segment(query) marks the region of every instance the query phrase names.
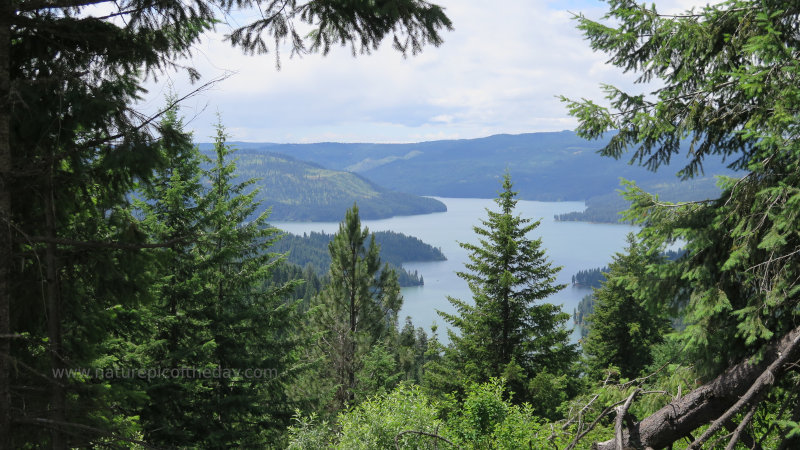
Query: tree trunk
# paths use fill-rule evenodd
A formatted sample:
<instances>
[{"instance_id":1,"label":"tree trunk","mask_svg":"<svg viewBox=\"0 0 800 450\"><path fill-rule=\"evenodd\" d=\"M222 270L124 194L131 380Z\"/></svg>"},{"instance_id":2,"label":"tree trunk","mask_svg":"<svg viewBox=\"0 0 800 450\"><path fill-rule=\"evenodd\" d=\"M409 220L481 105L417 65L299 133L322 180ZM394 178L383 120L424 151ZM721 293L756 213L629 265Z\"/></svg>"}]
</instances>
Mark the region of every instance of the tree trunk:
<instances>
[{"instance_id":1,"label":"tree trunk","mask_svg":"<svg viewBox=\"0 0 800 450\"><path fill-rule=\"evenodd\" d=\"M632 427L623 431L622 448L663 448L688 435L697 428L721 417L734 405L756 388L781 376L785 371L785 363L800 359L800 326L776 342L768 346L761 361L754 365L745 360L731 367L712 381L696 389L678 400L674 401ZM603 450L617 449L617 438L594 444L592 449Z\"/></svg>"},{"instance_id":2,"label":"tree trunk","mask_svg":"<svg viewBox=\"0 0 800 450\"><path fill-rule=\"evenodd\" d=\"M10 71L11 21L13 12L10 1L0 1L0 448L10 448L11 439L10 390L11 335L10 318L10 280L12 260L12 229L10 225L11 214L10 177L12 170L10 139L10 113L11 109L10 88Z\"/></svg>"},{"instance_id":3,"label":"tree trunk","mask_svg":"<svg viewBox=\"0 0 800 450\"><path fill-rule=\"evenodd\" d=\"M61 318L61 308L56 249L56 244L51 242L46 245L45 254L47 285L47 320L49 347L53 380L50 387L51 400L50 405L50 418L56 423L66 423L66 410L65 394L62 384L69 380L57 378L56 373L63 373L65 366L62 351ZM56 228L53 195L52 174L51 172L44 204L45 208L46 234L48 238L56 239ZM57 426L51 430L52 448L58 450L67 448L64 435Z\"/></svg>"},{"instance_id":4,"label":"tree trunk","mask_svg":"<svg viewBox=\"0 0 800 450\"><path fill-rule=\"evenodd\" d=\"M357 273L358 254L355 244L351 243L351 270L350 303L350 345L347 368L348 372L348 390L346 398L348 405L353 403L355 396L355 368L356 346L356 340L358 313L357 308L356 287L358 282Z\"/></svg>"}]
</instances>

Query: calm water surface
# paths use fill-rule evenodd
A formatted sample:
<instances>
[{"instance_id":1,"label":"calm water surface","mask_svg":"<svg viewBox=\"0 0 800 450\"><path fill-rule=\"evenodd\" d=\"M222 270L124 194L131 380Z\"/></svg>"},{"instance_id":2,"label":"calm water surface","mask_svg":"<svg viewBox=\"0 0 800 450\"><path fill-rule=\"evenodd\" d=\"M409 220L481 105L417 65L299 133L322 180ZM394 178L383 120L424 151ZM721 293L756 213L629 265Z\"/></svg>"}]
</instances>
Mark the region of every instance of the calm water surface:
<instances>
[{"instance_id":1,"label":"calm water surface","mask_svg":"<svg viewBox=\"0 0 800 450\"><path fill-rule=\"evenodd\" d=\"M411 271L417 270L424 278L425 286L403 288L404 304L399 316L402 324L406 316L411 316L415 325L428 329L434 322L440 326L439 337L446 341L443 320L436 314L436 310L455 312L448 301L447 296L470 300L471 294L465 281L457 277L456 272L464 270L464 264L468 259L468 254L457 242L475 243L477 239L472 227L487 217L486 208L497 211L497 206L492 199L436 198L447 205L448 212L363 221L361 226L367 226L372 231L390 230L417 237L429 244L440 248L449 260L440 262L405 263L404 267ZM583 202L549 202L519 201L515 212L525 218L541 219L541 225L530 234L532 238L540 237L549 259L562 269L558 276L558 282L570 285L572 275L578 271L607 265L614 253L623 251L627 234L636 230L628 225L594 224L579 222L555 222L553 215L585 209ZM338 229L338 222L274 222L276 227L295 234L301 234L313 231L335 233ZM564 311L571 314L583 296L592 292L588 289L569 286L546 300L563 306ZM572 339L579 337L576 329Z\"/></svg>"}]
</instances>

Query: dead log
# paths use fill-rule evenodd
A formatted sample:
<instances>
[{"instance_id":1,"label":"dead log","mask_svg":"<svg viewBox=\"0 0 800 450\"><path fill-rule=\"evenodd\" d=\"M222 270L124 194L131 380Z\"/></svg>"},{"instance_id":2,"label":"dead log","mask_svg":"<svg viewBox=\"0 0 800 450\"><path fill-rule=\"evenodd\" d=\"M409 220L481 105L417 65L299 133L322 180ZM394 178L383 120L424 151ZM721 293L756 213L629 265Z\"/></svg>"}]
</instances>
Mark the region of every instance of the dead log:
<instances>
[{"instance_id":1,"label":"dead log","mask_svg":"<svg viewBox=\"0 0 800 450\"><path fill-rule=\"evenodd\" d=\"M786 369L786 362L794 361L800 358L800 326L766 348L759 363L752 365L749 359L732 366L712 381L694 390L665 406L650 416L633 425L632 429L626 429L623 433L621 447L626 449L633 448L663 448L688 435L697 428L725 416L734 405L745 406L747 397L753 397L775 379L781 376ZM613 450L617 448L617 437L607 441L593 444L593 449L602 450Z\"/></svg>"}]
</instances>

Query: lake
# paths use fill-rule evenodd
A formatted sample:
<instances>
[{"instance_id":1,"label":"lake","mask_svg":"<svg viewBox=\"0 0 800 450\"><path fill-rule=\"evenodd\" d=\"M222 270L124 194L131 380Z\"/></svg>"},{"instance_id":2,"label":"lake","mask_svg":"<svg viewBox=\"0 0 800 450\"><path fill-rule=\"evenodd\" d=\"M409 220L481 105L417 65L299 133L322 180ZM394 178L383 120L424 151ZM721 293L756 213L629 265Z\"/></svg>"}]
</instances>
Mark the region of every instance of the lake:
<instances>
[{"instance_id":1,"label":"lake","mask_svg":"<svg viewBox=\"0 0 800 450\"><path fill-rule=\"evenodd\" d=\"M468 259L468 254L457 242L476 242L477 238L472 228L487 218L486 209L498 210L493 199L436 198L447 205L448 212L422 215L394 217L387 219L363 221L361 226L367 226L372 231L390 230L417 237L432 246L441 248L448 260L437 262L405 263L404 267L413 273L416 269L424 279L425 286L402 288L404 303L399 315L401 327L408 315L417 327L422 326L428 330L434 322L440 326L438 334L442 341L447 341L443 320L435 311L455 312L448 301L447 295L462 299L471 299L471 294L465 281L456 276L456 271L464 271L464 264ZM553 215L585 209L583 202L540 202L519 200L515 212L525 218L541 219L541 224L531 234L532 238L540 237L549 259L557 266L562 266L557 282L568 284L567 288L548 298L548 302L562 305L564 311L571 314L582 298L592 290L570 286L572 275L579 271L607 265L615 253L623 250L627 234L636 230L631 225L597 224L578 222L556 222ZM301 235L312 231L334 233L338 230L338 222L274 222L273 225L288 232ZM577 340L580 334L575 330L572 340Z\"/></svg>"}]
</instances>

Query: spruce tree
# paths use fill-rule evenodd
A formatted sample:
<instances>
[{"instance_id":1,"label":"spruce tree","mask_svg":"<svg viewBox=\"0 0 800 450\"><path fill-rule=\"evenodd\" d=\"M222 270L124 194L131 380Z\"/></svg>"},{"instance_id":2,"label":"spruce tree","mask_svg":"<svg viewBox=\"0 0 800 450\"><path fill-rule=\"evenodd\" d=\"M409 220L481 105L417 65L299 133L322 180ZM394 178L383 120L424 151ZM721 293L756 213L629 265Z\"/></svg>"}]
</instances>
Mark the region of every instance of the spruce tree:
<instances>
[{"instance_id":1,"label":"spruce tree","mask_svg":"<svg viewBox=\"0 0 800 450\"><path fill-rule=\"evenodd\" d=\"M678 174L687 179L701 173L706 158L724 158L732 169L744 169L741 178L721 178L722 193L720 198L670 205L630 184L627 195L633 206L627 218L644 226L642 236L655 251L679 240L685 241L686 254L674 263L650 267L661 282L647 287L649 307L681 315L687 327L679 335L687 357L705 376L712 376L771 341L795 328L800 300L800 223L797 206L800 201L800 141L794 138L800 101L796 79L800 65L795 55L800 44L796 27L800 14L794 1L763 2L748 0L724 2L678 16L662 15L653 7L646 7L629 0L611 2L607 18L614 26L580 17L580 25L594 49L608 53L612 64L638 73L641 81L660 80L653 92L632 94L608 85L609 108L588 100L574 101L564 98L572 114L579 119L578 134L589 139L612 134L601 154L616 158L627 158L655 170L677 160L680 164Z\"/></svg>"},{"instance_id":2,"label":"spruce tree","mask_svg":"<svg viewBox=\"0 0 800 450\"><path fill-rule=\"evenodd\" d=\"M570 331L564 326L570 315L562 312L560 306L544 302L546 298L566 287L555 282L558 269L547 258L540 239L532 239L529 235L540 223L514 214L517 193L513 190L510 175L505 173L502 184L503 190L495 201L500 211L487 211L489 218L473 228L479 239L477 244L459 243L470 252L466 272L459 272L458 276L466 280L473 295L472 302L449 298L450 303L457 309L457 314L438 313L457 330L449 330L455 358L469 380L482 383L493 377L507 376L513 378L521 371L516 390L522 400L526 395L525 383L541 372L556 374L564 373L576 358L576 347L569 343Z\"/></svg>"},{"instance_id":3,"label":"spruce tree","mask_svg":"<svg viewBox=\"0 0 800 450\"><path fill-rule=\"evenodd\" d=\"M606 441L597 448L637 446L666 447L685 436L698 433L690 448L701 448L717 430L741 419L727 446L733 448L755 418L775 411L770 421L784 426L766 428L757 442L774 442L776 448L796 448L800 409L787 407L798 404L796 359L798 349L800 286L800 142L797 138L800 91L797 84L800 12L796 1L730 0L672 16L659 13L655 6L640 5L630 0L613 0L601 22L579 17L580 25L593 49L607 53L613 65L637 73L639 82L654 81L651 91L629 92L607 85L605 106L588 100L572 101L565 98L572 114L579 119L578 133L585 138L612 137L600 153L617 158L626 158L655 170L679 161L679 175L687 179L701 173L707 158L724 159L732 169L743 169L740 178L720 178L720 198L675 204L665 203L630 184L626 195L633 205L626 218L643 226L639 236L653 252L681 240L686 252L674 262L647 264L655 282L639 286L638 294L648 308L680 317L685 327L674 335L681 347L672 360L692 365L700 380L716 380L683 397L699 399L692 405L677 399L653 415L631 425L622 442ZM786 399L780 408L772 402L774 398ZM723 392L726 397L702 393ZM703 432L696 431L713 420Z\"/></svg>"}]
</instances>

